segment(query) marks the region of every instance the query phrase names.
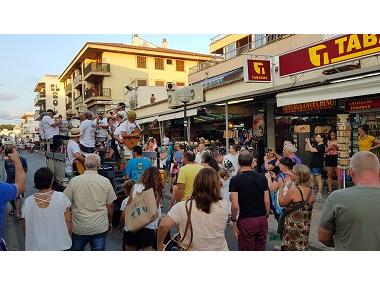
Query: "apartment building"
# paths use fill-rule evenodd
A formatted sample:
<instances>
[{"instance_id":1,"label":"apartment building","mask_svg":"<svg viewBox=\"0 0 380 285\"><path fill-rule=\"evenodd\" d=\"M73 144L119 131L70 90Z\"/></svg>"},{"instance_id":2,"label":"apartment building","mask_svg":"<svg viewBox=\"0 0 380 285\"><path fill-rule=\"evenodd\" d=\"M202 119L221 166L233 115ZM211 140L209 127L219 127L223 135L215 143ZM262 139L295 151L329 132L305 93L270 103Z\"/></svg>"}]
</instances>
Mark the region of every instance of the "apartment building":
<instances>
[{"instance_id":1,"label":"apartment building","mask_svg":"<svg viewBox=\"0 0 380 285\"><path fill-rule=\"evenodd\" d=\"M105 43L87 42L58 78L64 86L66 101L66 108L81 112L88 110L95 112L101 110L110 110L120 102L124 102L137 112L138 116L168 110L166 91L168 83L178 87L187 86L189 70L200 63L211 60L212 56L198 53L169 49L167 40L163 39L160 48L144 40L135 34L132 38L132 44L116 43ZM155 93L156 99L154 103L150 103L149 97ZM143 92L135 92L140 88ZM151 89L145 87L156 87Z\"/></svg>"},{"instance_id":2,"label":"apartment building","mask_svg":"<svg viewBox=\"0 0 380 285\"><path fill-rule=\"evenodd\" d=\"M34 119L35 114L31 112L25 112L21 118L22 119L19 130L19 134L23 137L30 136L33 134L38 134L38 122Z\"/></svg>"},{"instance_id":3,"label":"apartment building","mask_svg":"<svg viewBox=\"0 0 380 285\"><path fill-rule=\"evenodd\" d=\"M66 109L64 92L63 85L58 79L59 75L45 75L36 85L34 91L37 93L34 99L34 106L39 109L35 111L34 118L39 119L40 115L48 109L53 109L57 115L62 115L64 118Z\"/></svg>"}]
</instances>

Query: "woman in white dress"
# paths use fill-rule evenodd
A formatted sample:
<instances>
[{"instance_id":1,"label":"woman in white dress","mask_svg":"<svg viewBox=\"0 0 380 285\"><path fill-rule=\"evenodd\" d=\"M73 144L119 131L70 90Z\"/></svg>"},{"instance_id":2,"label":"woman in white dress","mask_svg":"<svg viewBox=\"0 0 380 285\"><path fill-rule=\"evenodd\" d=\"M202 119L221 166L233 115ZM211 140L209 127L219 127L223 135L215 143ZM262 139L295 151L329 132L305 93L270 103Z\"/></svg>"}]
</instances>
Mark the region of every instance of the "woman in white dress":
<instances>
[{"instance_id":1,"label":"woman in white dress","mask_svg":"<svg viewBox=\"0 0 380 285\"><path fill-rule=\"evenodd\" d=\"M25 250L42 251L58 251L70 249L72 244L71 237L72 225L72 221L70 208L71 204L68 198L63 193L52 190L53 174L49 168L43 167L36 171L34 178L34 182L38 192L28 197L25 201L22 210L22 216L24 219L25 241Z\"/></svg>"}]
</instances>

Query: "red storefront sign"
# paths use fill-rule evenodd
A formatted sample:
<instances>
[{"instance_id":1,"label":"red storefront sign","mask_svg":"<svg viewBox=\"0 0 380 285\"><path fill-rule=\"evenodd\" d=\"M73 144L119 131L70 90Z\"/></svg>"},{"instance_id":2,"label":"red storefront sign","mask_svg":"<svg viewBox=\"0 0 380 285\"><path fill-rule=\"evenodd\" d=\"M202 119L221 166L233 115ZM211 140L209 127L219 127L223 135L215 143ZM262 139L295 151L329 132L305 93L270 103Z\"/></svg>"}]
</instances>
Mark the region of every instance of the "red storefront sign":
<instances>
[{"instance_id":1,"label":"red storefront sign","mask_svg":"<svg viewBox=\"0 0 380 285\"><path fill-rule=\"evenodd\" d=\"M244 82L271 82L271 61L269 60L264 60L248 59L245 61L244 68Z\"/></svg>"},{"instance_id":2,"label":"red storefront sign","mask_svg":"<svg viewBox=\"0 0 380 285\"><path fill-rule=\"evenodd\" d=\"M297 113L311 111L316 111L320 110L331 109L335 107L335 100L323 100L321 101L320 101L305 103L296 104L288 105L282 107L281 111L286 114Z\"/></svg>"},{"instance_id":3,"label":"red storefront sign","mask_svg":"<svg viewBox=\"0 0 380 285\"><path fill-rule=\"evenodd\" d=\"M346 111L356 111L372 109L380 109L380 98L375 98L377 99L370 99L358 100L354 101L346 102L345 107Z\"/></svg>"},{"instance_id":4,"label":"red storefront sign","mask_svg":"<svg viewBox=\"0 0 380 285\"><path fill-rule=\"evenodd\" d=\"M361 57L373 55L380 52L380 34L350 34L335 38L304 48L285 54L279 56L279 72L281 77L290 75L339 63Z\"/></svg>"}]
</instances>

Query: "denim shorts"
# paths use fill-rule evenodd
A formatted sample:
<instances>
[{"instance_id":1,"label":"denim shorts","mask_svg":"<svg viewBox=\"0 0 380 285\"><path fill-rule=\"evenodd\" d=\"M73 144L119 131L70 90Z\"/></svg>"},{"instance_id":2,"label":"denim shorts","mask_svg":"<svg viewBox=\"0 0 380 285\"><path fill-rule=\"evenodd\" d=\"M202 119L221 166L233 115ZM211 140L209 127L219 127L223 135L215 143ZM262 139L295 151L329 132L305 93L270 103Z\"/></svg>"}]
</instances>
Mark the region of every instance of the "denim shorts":
<instances>
[{"instance_id":1,"label":"denim shorts","mask_svg":"<svg viewBox=\"0 0 380 285\"><path fill-rule=\"evenodd\" d=\"M107 231L102 233L91 235L80 235L73 233L72 234L72 245L71 250L74 251L83 251L88 243L90 244L90 247L92 251L104 251L106 248L106 243Z\"/></svg>"},{"instance_id":2,"label":"denim shorts","mask_svg":"<svg viewBox=\"0 0 380 285\"><path fill-rule=\"evenodd\" d=\"M322 168L311 168L311 175L318 176L318 175L322 175Z\"/></svg>"}]
</instances>

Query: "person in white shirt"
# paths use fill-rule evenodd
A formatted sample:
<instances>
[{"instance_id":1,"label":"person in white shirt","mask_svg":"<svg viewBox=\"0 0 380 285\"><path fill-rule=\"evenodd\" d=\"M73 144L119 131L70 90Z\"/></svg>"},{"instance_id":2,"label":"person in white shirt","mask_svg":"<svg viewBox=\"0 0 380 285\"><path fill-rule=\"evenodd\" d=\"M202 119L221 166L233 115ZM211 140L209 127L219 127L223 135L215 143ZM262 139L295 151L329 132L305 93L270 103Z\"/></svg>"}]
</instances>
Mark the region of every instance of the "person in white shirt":
<instances>
[{"instance_id":1,"label":"person in white shirt","mask_svg":"<svg viewBox=\"0 0 380 285\"><path fill-rule=\"evenodd\" d=\"M141 135L141 130L140 126L136 123L136 118L137 116L135 111L131 110L127 112L127 120L126 120L120 125L121 129L121 136L122 136L124 140L125 138L140 139ZM132 155L132 151L130 148L129 150L127 146L124 146L124 159L128 160L133 158ZM135 133L132 133L136 130L140 130Z\"/></svg>"},{"instance_id":2,"label":"person in white shirt","mask_svg":"<svg viewBox=\"0 0 380 285\"><path fill-rule=\"evenodd\" d=\"M205 150L205 144L203 143L199 143L198 148L197 146L197 151L195 161L195 163L200 164L202 164L202 155L204 154Z\"/></svg>"},{"instance_id":3,"label":"person in white shirt","mask_svg":"<svg viewBox=\"0 0 380 285\"><path fill-rule=\"evenodd\" d=\"M70 140L68 141L67 148L67 154L65 164L65 172L67 177L71 179L71 178L75 176L75 173L73 169L73 164L75 160L77 160L83 163L84 163L85 159L85 157L81 154L79 144L80 131L79 128L72 128L70 134L69 133Z\"/></svg>"},{"instance_id":4,"label":"person in white shirt","mask_svg":"<svg viewBox=\"0 0 380 285\"><path fill-rule=\"evenodd\" d=\"M45 140L53 139L53 145L51 149L53 151L55 151L58 147L58 141L56 141L56 139L59 134L59 126L61 125L62 121L58 119L59 120L53 120L55 112L51 109L48 109L46 115L42 118L41 122L42 132Z\"/></svg>"},{"instance_id":5,"label":"person in white shirt","mask_svg":"<svg viewBox=\"0 0 380 285\"><path fill-rule=\"evenodd\" d=\"M71 121L72 121L74 114L75 113L71 110L67 110L66 113L66 118L62 120L62 123L61 130L60 130L62 135L67 136L70 134L70 130L75 127L73 126Z\"/></svg>"},{"instance_id":6,"label":"person in white shirt","mask_svg":"<svg viewBox=\"0 0 380 285\"><path fill-rule=\"evenodd\" d=\"M229 149L229 154L225 155L223 161L223 167L230 171L231 177L235 176L238 172L239 166L238 161L239 151L238 153L239 148L238 145L234 144L236 145L231 145Z\"/></svg>"},{"instance_id":7,"label":"person in white shirt","mask_svg":"<svg viewBox=\"0 0 380 285\"><path fill-rule=\"evenodd\" d=\"M97 137L98 141L102 142L106 141L108 137L108 133L107 131L109 127L109 125L107 120L108 119L104 117L104 111L98 111L98 115L96 119L95 120L95 124L97 131Z\"/></svg>"},{"instance_id":8,"label":"person in white shirt","mask_svg":"<svg viewBox=\"0 0 380 285\"><path fill-rule=\"evenodd\" d=\"M24 218L25 238L25 250L30 251L60 251L70 249L72 244L71 237L72 230L71 203L64 193L58 192L52 190L53 174L49 168L43 167L36 171L34 178L35 187L38 189L38 192L26 198L22 210L22 217Z\"/></svg>"},{"instance_id":9,"label":"person in white shirt","mask_svg":"<svg viewBox=\"0 0 380 285\"><path fill-rule=\"evenodd\" d=\"M82 151L87 153L91 153L95 152L95 124L93 120L92 119L93 116L91 112L85 112L84 115L85 120L82 122L79 128L80 130L80 147Z\"/></svg>"}]
</instances>

